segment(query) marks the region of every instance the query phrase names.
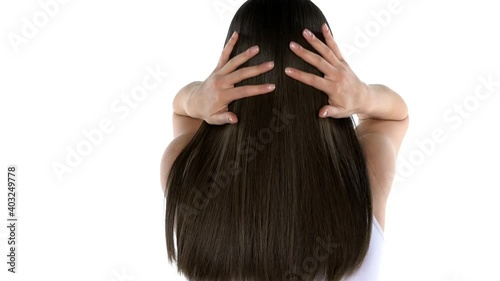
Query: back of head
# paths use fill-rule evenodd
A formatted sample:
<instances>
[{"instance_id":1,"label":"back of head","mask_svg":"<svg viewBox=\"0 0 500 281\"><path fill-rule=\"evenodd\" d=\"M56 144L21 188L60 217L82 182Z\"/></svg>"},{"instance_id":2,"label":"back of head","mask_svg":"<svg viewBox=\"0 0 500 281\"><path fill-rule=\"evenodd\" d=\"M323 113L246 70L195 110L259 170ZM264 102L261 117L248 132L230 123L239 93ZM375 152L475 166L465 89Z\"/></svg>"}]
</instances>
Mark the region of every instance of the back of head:
<instances>
[{"instance_id":1,"label":"back of head","mask_svg":"<svg viewBox=\"0 0 500 281\"><path fill-rule=\"evenodd\" d=\"M317 53L302 37L303 28L308 28L322 41L321 25L326 22L324 15L310 0L247 0L237 12L228 31L226 43L234 30L240 34L231 58L254 45L259 45L261 53L240 67L253 66L272 59L276 64L272 71L241 82L235 86L273 83L277 86L273 92L232 102L228 108L238 116L239 123L219 126L203 123L191 141L175 160L167 181L166 237L169 261L176 260L179 271L191 280L314 280L339 280L359 268L367 252L371 231L372 216L371 197L364 155L356 135L352 118L334 119L317 117L318 110L328 103L328 96L322 92L288 77L284 72L285 67L290 66L323 77L321 73L291 52L288 46L292 40Z\"/></svg>"}]
</instances>

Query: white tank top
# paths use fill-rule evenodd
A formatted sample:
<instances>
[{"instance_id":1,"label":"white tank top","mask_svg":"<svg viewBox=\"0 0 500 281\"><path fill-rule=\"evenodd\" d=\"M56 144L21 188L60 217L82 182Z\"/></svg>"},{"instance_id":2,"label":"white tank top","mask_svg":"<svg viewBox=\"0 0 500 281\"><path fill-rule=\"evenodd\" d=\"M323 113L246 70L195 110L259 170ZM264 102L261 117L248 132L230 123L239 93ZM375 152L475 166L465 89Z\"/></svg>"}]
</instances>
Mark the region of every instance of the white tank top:
<instances>
[{"instance_id":1,"label":"white tank top","mask_svg":"<svg viewBox=\"0 0 500 281\"><path fill-rule=\"evenodd\" d=\"M384 233L378 221L373 216L372 231L369 248L366 256L359 270L352 275L348 278L341 279L344 281L364 281L368 280L373 281L377 281L381 278L379 275L380 268L383 251L383 247L385 242Z\"/></svg>"}]
</instances>

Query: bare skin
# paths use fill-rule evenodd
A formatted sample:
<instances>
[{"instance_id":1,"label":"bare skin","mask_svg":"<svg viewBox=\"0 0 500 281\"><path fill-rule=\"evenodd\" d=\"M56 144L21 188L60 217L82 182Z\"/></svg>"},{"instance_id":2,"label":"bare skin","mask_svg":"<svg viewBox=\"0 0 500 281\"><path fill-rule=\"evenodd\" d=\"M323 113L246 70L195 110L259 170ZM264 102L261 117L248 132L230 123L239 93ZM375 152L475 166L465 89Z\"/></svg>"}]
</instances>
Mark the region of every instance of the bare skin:
<instances>
[{"instance_id":1,"label":"bare skin","mask_svg":"<svg viewBox=\"0 0 500 281\"><path fill-rule=\"evenodd\" d=\"M318 76L288 67L284 70L288 76L325 92L329 97L329 104L322 107L318 113L320 118L340 118L358 114L359 122L356 131L361 144L366 154L373 201L373 213L383 229L385 229L385 211L395 172L397 155L409 124L408 110L404 101L396 92L383 85L367 85L356 76L342 56L327 25L323 24L323 32L327 45L322 42L306 29L303 33L304 38L318 51L320 55L310 52L294 42L290 42L290 48L295 54L321 71L325 77ZM239 36L235 32L223 51L217 67L211 75L203 82L194 82L181 89L173 101L173 121L174 139L167 147L162 157L160 171L162 189L165 193L166 178L173 162L180 152L190 141L204 120L210 124L218 124L237 123L237 116L228 110L228 104L233 100L272 92L274 85L269 84L239 87L233 87L236 83L271 70L274 66L271 61L258 66L248 67L235 71L237 67L249 60L259 52L258 48L250 49L229 60L229 56Z\"/></svg>"}]
</instances>

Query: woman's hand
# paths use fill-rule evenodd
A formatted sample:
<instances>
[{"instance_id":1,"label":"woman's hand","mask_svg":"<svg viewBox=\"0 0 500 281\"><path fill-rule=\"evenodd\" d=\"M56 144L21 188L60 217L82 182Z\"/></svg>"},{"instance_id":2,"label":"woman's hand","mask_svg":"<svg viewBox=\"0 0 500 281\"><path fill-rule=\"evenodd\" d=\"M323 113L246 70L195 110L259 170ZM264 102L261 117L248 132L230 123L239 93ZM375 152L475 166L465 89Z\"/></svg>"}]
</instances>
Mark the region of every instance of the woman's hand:
<instances>
[{"instance_id":1,"label":"woman's hand","mask_svg":"<svg viewBox=\"0 0 500 281\"><path fill-rule=\"evenodd\" d=\"M319 116L324 117L344 118L353 114L366 112L370 106L367 98L369 90L367 85L356 76L342 56L336 43L333 38L326 23L322 26L322 30L327 46L306 28L303 33L304 38L317 50L320 56L304 48L298 44L292 41L290 45L291 50L298 56L315 67L324 74L324 78L313 74L308 73L289 67L285 69L286 74L291 77L326 93L330 99L328 99L329 105L324 106L320 109Z\"/></svg>"},{"instance_id":2,"label":"woman's hand","mask_svg":"<svg viewBox=\"0 0 500 281\"><path fill-rule=\"evenodd\" d=\"M234 85L244 80L261 74L269 71L274 68L274 63L270 61L257 66L243 68L235 71L238 67L246 62L258 54L259 50L258 46L254 46L242 53L229 60L230 55L238 39L238 34L234 32L223 51L217 66L211 75L203 82L191 91L186 100L185 105L185 111L191 117L205 120L208 124L220 125L228 123L235 123L238 121L237 116L233 113L228 111L228 104L235 100L267 93L271 92L275 89L275 84L250 85L238 87L234 87Z\"/></svg>"}]
</instances>

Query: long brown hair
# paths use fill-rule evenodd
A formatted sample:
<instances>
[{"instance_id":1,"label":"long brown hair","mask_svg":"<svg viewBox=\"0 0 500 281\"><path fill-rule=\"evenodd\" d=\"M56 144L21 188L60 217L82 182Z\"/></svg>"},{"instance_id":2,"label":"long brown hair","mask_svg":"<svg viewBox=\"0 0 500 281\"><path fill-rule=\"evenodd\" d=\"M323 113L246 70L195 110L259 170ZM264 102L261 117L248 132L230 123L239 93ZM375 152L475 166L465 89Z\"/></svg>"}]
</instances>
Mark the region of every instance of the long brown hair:
<instances>
[{"instance_id":1,"label":"long brown hair","mask_svg":"<svg viewBox=\"0 0 500 281\"><path fill-rule=\"evenodd\" d=\"M328 118L324 119L317 116L319 109L328 103L327 94L286 76L284 68L289 66L322 76L318 70L305 62L290 51L289 44L292 40L317 53L302 36L302 30L307 27L322 41L321 25L327 21L318 7L308 0L249 0L243 4L234 17L227 34L226 43L234 30L240 34L231 58L254 45L260 45L260 54L240 67L252 66L271 60L275 62L275 69L234 86L275 83L277 88L271 93L234 101L228 108L238 116L239 123L219 126L203 123L193 138L176 159L168 176L166 198L166 242L169 262L176 261L178 270L190 280L253 280L257 281L278 280L339 280L359 268L368 250L371 232L372 216L371 195L364 153L358 141L352 117L339 119Z\"/></svg>"}]
</instances>

